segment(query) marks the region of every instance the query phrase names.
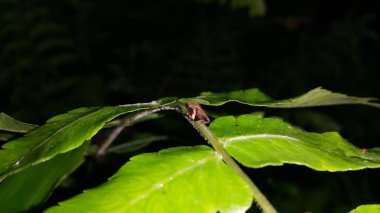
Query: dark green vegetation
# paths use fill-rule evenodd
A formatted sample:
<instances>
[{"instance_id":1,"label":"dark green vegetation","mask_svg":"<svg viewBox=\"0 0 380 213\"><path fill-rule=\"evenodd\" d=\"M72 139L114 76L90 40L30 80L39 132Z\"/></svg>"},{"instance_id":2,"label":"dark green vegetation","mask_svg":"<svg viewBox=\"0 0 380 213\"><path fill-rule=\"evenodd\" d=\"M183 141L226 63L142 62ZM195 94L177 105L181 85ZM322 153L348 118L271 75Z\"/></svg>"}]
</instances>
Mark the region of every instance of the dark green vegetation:
<instances>
[{"instance_id":1,"label":"dark green vegetation","mask_svg":"<svg viewBox=\"0 0 380 213\"><path fill-rule=\"evenodd\" d=\"M0 2L0 110L20 120L41 125L50 117L83 106L103 106L152 101L166 96L192 97L202 91L212 91L218 94L243 88L258 87L274 98L294 97L318 86L360 97L380 97L377 73L380 59L378 16L380 8L378 1L346 1L342 2L320 1L265 1L266 11L265 16L254 16L263 12L258 1L234 1L223 4L216 0L110 2L97 0L89 1L65 0L57 2L44 0L32 1L5 0ZM245 170L280 212L344 212L364 203L375 203L380 200L380 195L376 189L379 171L370 169L351 172L316 172L305 167L286 165L279 167L266 167L259 170L249 169ZM86 162L72 175L62 183L46 203L44 208L104 182L116 172L130 157L140 153L155 152L168 147L206 144L176 113L163 113L164 117L140 123L123 131L108 155L101 159L92 157L96 150L91 145ZM306 131L319 132L337 131L355 146L361 148L378 147L378 110L364 106L334 106L325 108L291 109L266 109L264 118L276 116ZM212 120L223 115L240 115L263 110L232 103L219 107L205 107ZM18 137L36 126L17 124L6 131L0 132L0 140ZM104 143L111 129L104 129L91 141L96 144ZM259 96L261 107L268 101L267 96ZM78 166L73 161L71 168ZM0 120L7 117L2 114ZM81 155L77 152L69 155ZM66 170L71 171L68 164Z\"/></svg>"},{"instance_id":2,"label":"dark green vegetation","mask_svg":"<svg viewBox=\"0 0 380 213\"><path fill-rule=\"evenodd\" d=\"M0 126L2 131L13 133L31 131L24 136L4 144L0 153L0 190L2 210L9 212L20 212L40 209L53 190L81 164L85 155L94 155L99 159L112 154L108 152L108 146L124 128L131 128L134 124L158 117L150 115L165 110L175 110L182 114L213 148L205 146L182 146L162 150L158 153L142 154L133 157L115 174L103 184L47 210L49 212L206 212L228 212L245 211L250 208L254 199L263 212L272 213L278 212L244 172L234 161L231 156L246 167L257 168L287 164L303 165L318 171L346 171L380 167L380 148L360 149L352 145L335 132L321 133L312 133L297 129L277 118L265 118L261 115L249 114L238 116L220 116L210 124L210 128L190 114L190 103L198 102L207 105L223 105L228 102L236 102L253 106L292 108L346 104L361 104L380 108L380 104L371 102L371 98L352 97L318 88L298 97L284 100L274 100L257 89L217 94L209 92L194 98L164 98L155 102L105 107L79 108L49 119L45 125L30 130L32 126L13 119L2 112ZM103 128L115 128L99 147L87 143ZM124 119L112 121L115 117L129 113ZM96 154L90 154L91 147L97 150ZM204 113L199 105L196 113ZM124 146L127 142L111 148ZM142 141L139 146L147 145Z\"/></svg>"}]
</instances>

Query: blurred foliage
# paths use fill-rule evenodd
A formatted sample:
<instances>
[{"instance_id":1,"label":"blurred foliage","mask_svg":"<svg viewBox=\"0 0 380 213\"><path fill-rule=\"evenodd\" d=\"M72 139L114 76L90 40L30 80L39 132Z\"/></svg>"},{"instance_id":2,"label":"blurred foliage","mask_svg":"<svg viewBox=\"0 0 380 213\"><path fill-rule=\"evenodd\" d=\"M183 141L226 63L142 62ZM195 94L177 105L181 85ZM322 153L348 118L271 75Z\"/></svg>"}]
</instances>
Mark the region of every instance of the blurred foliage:
<instances>
[{"instance_id":1,"label":"blurred foliage","mask_svg":"<svg viewBox=\"0 0 380 213\"><path fill-rule=\"evenodd\" d=\"M265 15L266 11L266 8L264 0L233 0L229 1L225 0L198 0L199 2L203 2L208 3L217 2L222 5L226 5L228 3L230 4L232 8L236 9L241 8L246 8L248 9L251 16L261 16Z\"/></svg>"},{"instance_id":2,"label":"blurred foliage","mask_svg":"<svg viewBox=\"0 0 380 213\"><path fill-rule=\"evenodd\" d=\"M252 16L256 4L263 2L258 0L246 1L201 0L117 1L84 0L40 1L1 0L0 5L0 110L26 122L41 123L53 115L82 106L111 105L149 101L164 96L193 96L202 91L222 92L254 87L259 88L275 98L291 97L318 86L350 95L380 97L377 73L380 66L379 24L380 5L378 1L352 1L336 2L315 0L302 2L293 0L281 1L266 0L264 7L266 15L262 17ZM273 191L268 197L279 197L277 204L283 212L305 211L322 212L335 210L348 211L361 204L380 200L380 195L370 186L375 183L376 171L344 174L318 174L305 170L293 174L289 172L277 173L277 168L255 171L254 178L260 173L258 185ZM330 108L301 111L306 115L311 113L316 116L302 116L291 110L270 110L265 112L270 115L279 115L290 122L312 131L341 130L343 136L361 147L373 147L378 139L379 116L377 111L363 107ZM166 130L158 121L135 127L156 133L170 135L170 133L187 134L191 129L184 129L182 122ZM296 187L299 192L295 194L293 189L277 194L278 184ZM306 196L314 197L314 209L304 209ZM234 109L233 113L249 110L231 105L223 109ZM77 178L86 179L83 171L77 173ZM279 180L273 182L273 189L267 180ZM337 195L332 198L326 200L327 195ZM174 119L169 116L165 122L170 122ZM283 203L287 198L292 205ZM302 178L308 175L310 181ZM356 184L355 179L360 179L360 183Z\"/></svg>"},{"instance_id":3,"label":"blurred foliage","mask_svg":"<svg viewBox=\"0 0 380 213\"><path fill-rule=\"evenodd\" d=\"M231 10L228 5L240 4L236 0L224 5L227 1L177 1L167 0L151 2L142 1L127 3L120 1L113 2L64 0L59 2L6 0L0 3L0 44L1 48L0 65L0 89L4 110L15 114L27 121L44 120L52 115L78 106L141 102L168 95L190 96L204 90L225 91L256 86L276 97L284 97L299 94L318 86L358 96L366 95L379 96L372 71L378 63L375 56L378 52L377 33L372 26L376 18L369 13L354 14L356 3L346 3L347 10L341 15L331 14L338 6L321 4L317 1L310 4L286 5L269 1L266 6L271 9L266 18L252 18L246 10ZM26 104L34 114L20 111ZM251 0L251 6L260 1Z\"/></svg>"}]
</instances>

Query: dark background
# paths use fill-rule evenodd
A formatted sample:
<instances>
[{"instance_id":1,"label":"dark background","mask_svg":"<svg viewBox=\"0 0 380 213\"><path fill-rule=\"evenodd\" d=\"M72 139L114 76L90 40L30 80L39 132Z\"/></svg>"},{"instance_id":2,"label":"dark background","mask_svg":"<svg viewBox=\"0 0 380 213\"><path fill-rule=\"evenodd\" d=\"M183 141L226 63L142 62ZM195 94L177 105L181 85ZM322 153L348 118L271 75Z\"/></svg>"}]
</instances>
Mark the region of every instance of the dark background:
<instances>
[{"instance_id":1,"label":"dark background","mask_svg":"<svg viewBox=\"0 0 380 213\"><path fill-rule=\"evenodd\" d=\"M380 97L378 74L380 61L379 26L380 2L371 0L323 1L319 0L305 1L266 1L266 15L255 16L251 7L233 8L229 1L223 4L217 1L200 0L112 1L91 0L33 1L0 0L0 80L1 110L23 121L41 124L50 117L77 107L111 105L151 101L166 96L188 97L197 95L202 91L223 92L254 87L258 87L272 97L280 99L298 95L318 86L355 96ZM343 173L318 172L302 167L288 165L247 171L280 212L344 212L360 204L380 202L380 194L375 190L379 173L376 169ZM280 116L291 123L310 131L338 131L356 146L369 148L378 146L379 111L365 106L347 106L291 110L270 110L259 108L254 109L233 104L218 108L206 108L209 112L234 114L247 113L257 110L264 111L269 116ZM178 145L190 145L204 143L178 114L169 113L163 119L134 127L134 134L149 132L169 135L171 139L148 147L142 151L156 151L162 148ZM95 161L81 169L91 168L93 181L84 180L89 176L87 172L78 172L74 175L79 183L74 191L58 189L59 197L66 198L71 193L96 184L115 170L104 171ZM120 164L115 163L113 169L117 169Z\"/></svg>"}]
</instances>

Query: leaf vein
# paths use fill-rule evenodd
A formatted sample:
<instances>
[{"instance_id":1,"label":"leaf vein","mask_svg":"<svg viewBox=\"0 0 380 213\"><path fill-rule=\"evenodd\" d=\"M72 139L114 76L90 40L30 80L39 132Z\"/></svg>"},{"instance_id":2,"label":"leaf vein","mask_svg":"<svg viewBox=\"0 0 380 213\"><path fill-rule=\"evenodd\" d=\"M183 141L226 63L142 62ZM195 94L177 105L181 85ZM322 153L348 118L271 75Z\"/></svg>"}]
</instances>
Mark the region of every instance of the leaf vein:
<instances>
[{"instance_id":1,"label":"leaf vein","mask_svg":"<svg viewBox=\"0 0 380 213\"><path fill-rule=\"evenodd\" d=\"M226 143L236 141L254 139L282 139L295 141L299 142L302 141L296 138L285 135L270 134L266 134L267 133L263 134L247 135L232 137L220 139L222 143Z\"/></svg>"}]
</instances>

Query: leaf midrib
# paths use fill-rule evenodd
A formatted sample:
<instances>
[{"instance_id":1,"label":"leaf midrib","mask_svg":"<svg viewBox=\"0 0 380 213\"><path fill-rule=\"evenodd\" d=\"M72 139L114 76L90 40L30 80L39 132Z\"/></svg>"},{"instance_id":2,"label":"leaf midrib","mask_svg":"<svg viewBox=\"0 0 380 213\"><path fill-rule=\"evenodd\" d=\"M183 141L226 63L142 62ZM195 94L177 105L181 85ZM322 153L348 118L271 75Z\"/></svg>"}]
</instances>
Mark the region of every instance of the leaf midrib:
<instances>
[{"instance_id":1,"label":"leaf midrib","mask_svg":"<svg viewBox=\"0 0 380 213\"><path fill-rule=\"evenodd\" d=\"M264 133L266 134L260 134L250 135L231 137L219 138L219 140L223 145L225 148L231 145L228 143L236 141L241 141L253 139L278 139L283 140L289 142L289 139L290 140L306 144L307 146L308 142L297 138L287 136L289 135L270 134ZM313 148L318 149L322 151L332 153L332 152L336 153L335 157L343 159L341 155L332 150L328 149L324 147L317 147L319 146ZM346 157L357 158L364 160L368 160L374 163L377 163L377 161L372 159L369 159L364 156L352 155L347 155L346 153ZM241 152L250 153L246 150L242 149L238 146L234 146L236 150L238 148ZM280 164L281 165L284 163L296 163L298 162L288 161L281 161ZM270 165L274 165L271 163L266 163L268 164L264 164L264 166ZM301 163L301 165L303 165L307 166L309 165L305 163ZM329 171L329 167L324 167ZM334 171L336 170L332 170L330 171ZM321 166L323 163L322 161Z\"/></svg>"},{"instance_id":2,"label":"leaf midrib","mask_svg":"<svg viewBox=\"0 0 380 213\"><path fill-rule=\"evenodd\" d=\"M259 134L247 135L231 137L224 137L219 139L222 144L224 144L225 147L226 145L226 144L230 142L243 140L258 139L279 139L290 140L298 142L302 142L303 141L297 138L291 137L287 135L274 134L270 134L264 133L266 134Z\"/></svg>"}]
</instances>

